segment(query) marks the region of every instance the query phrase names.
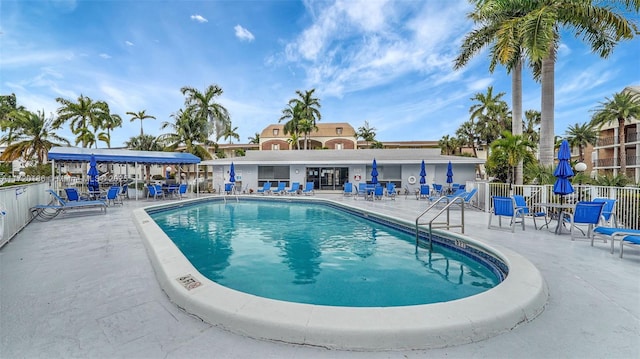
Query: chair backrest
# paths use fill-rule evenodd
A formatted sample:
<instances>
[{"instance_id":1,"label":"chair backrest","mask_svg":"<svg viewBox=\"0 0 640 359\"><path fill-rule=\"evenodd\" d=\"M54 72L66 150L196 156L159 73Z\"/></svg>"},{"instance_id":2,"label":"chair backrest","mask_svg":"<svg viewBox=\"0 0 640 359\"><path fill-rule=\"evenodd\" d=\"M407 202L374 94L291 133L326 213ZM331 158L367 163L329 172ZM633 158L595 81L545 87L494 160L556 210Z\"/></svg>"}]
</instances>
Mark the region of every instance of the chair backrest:
<instances>
[{"instance_id":1,"label":"chair backrest","mask_svg":"<svg viewBox=\"0 0 640 359\"><path fill-rule=\"evenodd\" d=\"M271 182L266 182L265 184L264 182L263 189L264 190L270 190L271 186Z\"/></svg>"},{"instance_id":2,"label":"chair backrest","mask_svg":"<svg viewBox=\"0 0 640 359\"><path fill-rule=\"evenodd\" d=\"M458 189L456 190L449 196L454 197L460 196L466 193L464 190L465 189Z\"/></svg>"},{"instance_id":3,"label":"chair backrest","mask_svg":"<svg viewBox=\"0 0 640 359\"><path fill-rule=\"evenodd\" d=\"M153 185L149 185L151 184L147 185L148 190L150 195L151 195L155 196L156 192L156 187Z\"/></svg>"},{"instance_id":4,"label":"chair backrest","mask_svg":"<svg viewBox=\"0 0 640 359\"><path fill-rule=\"evenodd\" d=\"M80 199L80 197L78 193L76 188L65 188L65 192L68 200L71 201L79 201Z\"/></svg>"},{"instance_id":5,"label":"chair backrest","mask_svg":"<svg viewBox=\"0 0 640 359\"><path fill-rule=\"evenodd\" d=\"M353 190L353 186L351 182L346 182L344 185L344 192L347 193L351 193Z\"/></svg>"},{"instance_id":6,"label":"chair backrest","mask_svg":"<svg viewBox=\"0 0 640 359\"><path fill-rule=\"evenodd\" d=\"M180 184L179 189L179 193L181 194L185 194L187 191L187 184Z\"/></svg>"},{"instance_id":7,"label":"chair backrest","mask_svg":"<svg viewBox=\"0 0 640 359\"><path fill-rule=\"evenodd\" d=\"M276 192L277 190L277 192L284 191L286 187L286 183L284 182L279 182L278 185Z\"/></svg>"},{"instance_id":8,"label":"chair backrest","mask_svg":"<svg viewBox=\"0 0 640 359\"><path fill-rule=\"evenodd\" d=\"M367 184L365 183L359 183L358 186L358 191L361 193L365 193L367 189Z\"/></svg>"},{"instance_id":9,"label":"chair backrest","mask_svg":"<svg viewBox=\"0 0 640 359\"><path fill-rule=\"evenodd\" d=\"M429 186L427 185L421 185L420 188L420 195L429 195Z\"/></svg>"},{"instance_id":10,"label":"chair backrest","mask_svg":"<svg viewBox=\"0 0 640 359\"><path fill-rule=\"evenodd\" d=\"M293 192L297 191L299 188L300 187L299 182L293 182L291 186L290 191Z\"/></svg>"},{"instance_id":11,"label":"chair backrest","mask_svg":"<svg viewBox=\"0 0 640 359\"><path fill-rule=\"evenodd\" d=\"M458 189L463 190L467 189L466 188L466 185L464 184L460 184L458 188Z\"/></svg>"},{"instance_id":12,"label":"chair backrest","mask_svg":"<svg viewBox=\"0 0 640 359\"><path fill-rule=\"evenodd\" d=\"M306 192L313 191L314 189L314 182L307 182L306 185L305 190Z\"/></svg>"},{"instance_id":13,"label":"chair backrest","mask_svg":"<svg viewBox=\"0 0 640 359\"><path fill-rule=\"evenodd\" d=\"M432 184L433 189L438 192L441 192L442 190L443 185L441 184L434 184L436 183Z\"/></svg>"},{"instance_id":14,"label":"chair backrest","mask_svg":"<svg viewBox=\"0 0 640 359\"><path fill-rule=\"evenodd\" d=\"M616 199L602 198L595 198L591 201L594 202L601 202L605 203L603 207L602 213L602 217L603 217L605 221L609 221L610 218L614 211L614 208L616 203Z\"/></svg>"},{"instance_id":15,"label":"chair backrest","mask_svg":"<svg viewBox=\"0 0 640 359\"><path fill-rule=\"evenodd\" d=\"M128 184L124 184L122 187L122 189L121 194L126 195L128 192Z\"/></svg>"},{"instance_id":16,"label":"chair backrest","mask_svg":"<svg viewBox=\"0 0 640 359\"><path fill-rule=\"evenodd\" d=\"M377 196L382 196L384 192L384 188L381 186L376 186L374 190L374 195Z\"/></svg>"},{"instance_id":17,"label":"chair backrest","mask_svg":"<svg viewBox=\"0 0 640 359\"><path fill-rule=\"evenodd\" d=\"M515 202L516 206L516 207L523 208L523 214L529 214L529 209L525 199L524 196L520 195L514 195L512 196Z\"/></svg>"},{"instance_id":18,"label":"chair backrest","mask_svg":"<svg viewBox=\"0 0 640 359\"><path fill-rule=\"evenodd\" d=\"M56 192L52 190L48 190L48 191L62 206L66 205L66 201L59 196Z\"/></svg>"},{"instance_id":19,"label":"chair backrest","mask_svg":"<svg viewBox=\"0 0 640 359\"><path fill-rule=\"evenodd\" d=\"M585 202L577 202L574 210L573 219L574 223L595 224L599 222L603 209L605 202Z\"/></svg>"},{"instance_id":20,"label":"chair backrest","mask_svg":"<svg viewBox=\"0 0 640 359\"><path fill-rule=\"evenodd\" d=\"M107 193L107 199L112 200L116 199L120 191L120 187L118 186L113 186L112 188L111 186Z\"/></svg>"},{"instance_id":21,"label":"chair backrest","mask_svg":"<svg viewBox=\"0 0 640 359\"><path fill-rule=\"evenodd\" d=\"M494 214L502 216L514 216L515 208L515 202L513 198L510 197L494 196L492 198L493 202Z\"/></svg>"},{"instance_id":22,"label":"chair backrest","mask_svg":"<svg viewBox=\"0 0 640 359\"><path fill-rule=\"evenodd\" d=\"M225 192L231 192L233 189L233 184L231 183L225 183Z\"/></svg>"},{"instance_id":23,"label":"chair backrest","mask_svg":"<svg viewBox=\"0 0 640 359\"><path fill-rule=\"evenodd\" d=\"M158 184L156 184L155 187L157 193L162 193L162 185Z\"/></svg>"},{"instance_id":24,"label":"chair backrest","mask_svg":"<svg viewBox=\"0 0 640 359\"><path fill-rule=\"evenodd\" d=\"M476 188L474 188L470 191L465 193L467 194L464 197L464 201L465 203L469 203L476 193L477 193L478 189Z\"/></svg>"}]
</instances>

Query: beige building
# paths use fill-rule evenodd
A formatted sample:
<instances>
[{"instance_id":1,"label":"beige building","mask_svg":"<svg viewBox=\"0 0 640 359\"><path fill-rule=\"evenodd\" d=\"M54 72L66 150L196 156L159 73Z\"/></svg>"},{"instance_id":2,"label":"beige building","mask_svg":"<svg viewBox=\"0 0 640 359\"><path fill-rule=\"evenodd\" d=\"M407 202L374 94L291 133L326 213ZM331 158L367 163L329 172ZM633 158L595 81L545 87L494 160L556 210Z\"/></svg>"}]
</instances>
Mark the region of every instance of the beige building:
<instances>
[{"instance_id":1,"label":"beige building","mask_svg":"<svg viewBox=\"0 0 640 359\"><path fill-rule=\"evenodd\" d=\"M593 149L591 158L593 169L592 175L618 175L620 172L619 156L618 125L615 121L601 128L596 145ZM638 134L638 129L639 119L634 118L626 120L625 129L626 136L625 141L626 171L625 175L636 183L640 182L640 137ZM640 94L640 86L628 86L623 91L636 94Z\"/></svg>"},{"instance_id":2,"label":"beige building","mask_svg":"<svg viewBox=\"0 0 640 359\"><path fill-rule=\"evenodd\" d=\"M321 149L346 150L355 149L357 145L356 133L353 127L347 123L317 123L317 131L312 131L308 137L307 149ZM284 124L271 124L264 129L260 135L260 143L259 148L264 151L275 150L287 150L296 148L295 143L292 143L290 134L284 134ZM304 148L304 135L300 134L298 141L300 148Z\"/></svg>"}]
</instances>

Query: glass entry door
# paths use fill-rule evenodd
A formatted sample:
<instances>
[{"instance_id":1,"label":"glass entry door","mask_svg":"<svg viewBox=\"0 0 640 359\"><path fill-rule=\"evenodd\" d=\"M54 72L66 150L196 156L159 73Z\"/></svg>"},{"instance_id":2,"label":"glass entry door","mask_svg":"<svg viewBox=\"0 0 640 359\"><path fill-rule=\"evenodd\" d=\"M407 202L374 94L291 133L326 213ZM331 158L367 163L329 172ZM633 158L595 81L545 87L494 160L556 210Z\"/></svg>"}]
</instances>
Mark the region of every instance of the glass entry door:
<instances>
[{"instance_id":1,"label":"glass entry door","mask_svg":"<svg viewBox=\"0 0 640 359\"><path fill-rule=\"evenodd\" d=\"M321 190L342 190L345 182L348 181L349 175L348 167L316 167L312 168L307 168L307 182L314 182L314 188Z\"/></svg>"}]
</instances>

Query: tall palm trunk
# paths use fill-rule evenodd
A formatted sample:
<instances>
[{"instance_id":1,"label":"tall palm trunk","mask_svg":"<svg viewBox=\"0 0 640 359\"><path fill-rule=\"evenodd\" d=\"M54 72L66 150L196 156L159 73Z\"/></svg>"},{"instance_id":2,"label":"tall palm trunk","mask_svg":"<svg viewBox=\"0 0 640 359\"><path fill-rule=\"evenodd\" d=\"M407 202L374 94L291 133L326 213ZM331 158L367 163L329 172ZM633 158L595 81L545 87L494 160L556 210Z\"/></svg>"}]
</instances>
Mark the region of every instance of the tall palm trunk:
<instances>
[{"instance_id":1,"label":"tall palm trunk","mask_svg":"<svg viewBox=\"0 0 640 359\"><path fill-rule=\"evenodd\" d=\"M543 166L553 166L554 162L554 139L555 135L554 130L554 87L555 49L552 47L548 57L542 60L541 79L541 102L540 149L540 161Z\"/></svg>"},{"instance_id":2,"label":"tall palm trunk","mask_svg":"<svg viewBox=\"0 0 640 359\"><path fill-rule=\"evenodd\" d=\"M519 59L512 70L512 131L513 135L522 135L523 128L522 121L522 63ZM519 160L514 170L514 181L516 185L523 185L523 161Z\"/></svg>"},{"instance_id":3,"label":"tall palm trunk","mask_svg":"<svg viewBox=\"0 0 640 359\"><path fill-rule=\"evenodd\" d=\"M625 138L625 118L621 117L618 117L618 128L619 156L620 174L626 176L626 161Z\"/></svg>"}]
</instances>

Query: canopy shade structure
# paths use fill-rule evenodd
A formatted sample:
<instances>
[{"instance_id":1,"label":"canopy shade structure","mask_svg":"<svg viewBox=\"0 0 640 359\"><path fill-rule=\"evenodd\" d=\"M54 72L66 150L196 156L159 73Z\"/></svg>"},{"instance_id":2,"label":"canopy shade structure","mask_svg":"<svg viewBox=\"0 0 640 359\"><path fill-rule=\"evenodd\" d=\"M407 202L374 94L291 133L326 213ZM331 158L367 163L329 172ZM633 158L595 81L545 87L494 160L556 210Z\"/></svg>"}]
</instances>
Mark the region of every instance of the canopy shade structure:
<instances>
[{"instance_id":1,"label":"canopy shade structure","mask_svg":"<svg viewBox=\"0 0 640 359\"><path fill-rule=\"evenodd\" d=\"M200 158L194 155L188 153L172 152L150 151L140 151L121 149L100 149L88 148L66 147L53 147L48 153L48 159L63 162L90 162L92 154L95 158L95 161L101 163L128 163L151 164L197 164L201 162Z\"/></svg>"}]
</instances>

